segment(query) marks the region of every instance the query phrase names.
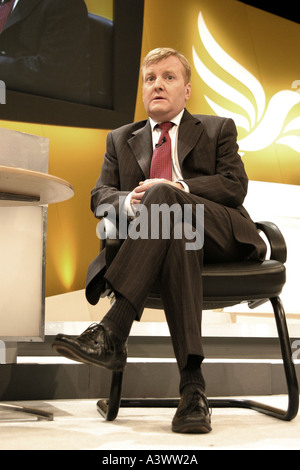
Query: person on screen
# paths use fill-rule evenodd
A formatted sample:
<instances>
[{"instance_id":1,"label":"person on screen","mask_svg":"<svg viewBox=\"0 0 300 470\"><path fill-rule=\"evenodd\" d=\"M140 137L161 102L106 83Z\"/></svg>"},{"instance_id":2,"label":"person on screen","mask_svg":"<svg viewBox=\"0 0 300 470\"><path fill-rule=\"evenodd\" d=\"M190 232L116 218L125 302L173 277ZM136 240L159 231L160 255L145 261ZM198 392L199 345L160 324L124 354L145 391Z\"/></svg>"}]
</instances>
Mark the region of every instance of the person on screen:
<instances>
[{"instance_id":1,"label":"person on screen","mask_svg":"<svg viewBox=\"0 0 300 470\"><path fill-rule=\"evenodd\" d=\"M127 358L127 341L133 322L140 319L147 296L154 282L159 278L162 299L180 375L179 391L181 399L172 423L172 431L183 433L208 433L211 429L211 419L201 367L204 357L201 332L202 292L201 282L203 262L225 262L249 259L262 260L266 252L266 246L257 231L255 225L242 205L247 192L248 179L238 151L236 126L231 119L216 116L192 115L185 108L191 93L191 68L185 57L174 49L161 48L151 51L145 58L141 68L142 78L143 102L149 119L126 125L109 133L107 139L107 148L101 173L91 194L91 207L96 217L102 205L104 211L114 210L120 220L125 210L130 228L115 258L107 269L105 265L105 248L90 265L87 276L86 297L91 304L97 303L102 289L103 278L115 293L115 302L99 324L92 325L79 336L57 335L52 346L58 353L72 359L116 370L124 370ZM171 208L183 209L190 206L193 217L187 222L197 230L198 221L197 206L204 206L204 243L187 248L191 232L181 231L181 236L175 236L175 217L170 219L169 236L164 238L158 230L153 238L150 232L154 227L152 207L164 204ZM169 154L171 165L169 176L160 176L157 164ZM142 210L145 215L146 236L137 238ZM186 224L184 213L179 210L180 218L176 218L178 224ZM164 149L163 155L157 149Z\"/></svg>"},{"instance_id":2,"label":"person on screen","mask_svg":"<svg viewBox=\"0 0 300 470\"><path fill-rule=\"evenodd\" d=\"M89 39L88 14L84 0L22 0L4 0L0 5L0 80L4 81L7 89L54 98L73 101L87 104L89 97L88 43Z\"/></svg>"}]
</instances>

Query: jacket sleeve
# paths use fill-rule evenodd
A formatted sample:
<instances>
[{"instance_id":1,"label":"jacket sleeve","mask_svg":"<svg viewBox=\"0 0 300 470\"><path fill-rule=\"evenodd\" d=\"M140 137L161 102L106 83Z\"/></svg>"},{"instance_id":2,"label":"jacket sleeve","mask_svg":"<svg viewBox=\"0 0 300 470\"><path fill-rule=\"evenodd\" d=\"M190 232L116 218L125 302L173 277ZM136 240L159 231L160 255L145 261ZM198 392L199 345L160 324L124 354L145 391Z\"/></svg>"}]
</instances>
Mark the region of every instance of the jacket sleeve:
<instances>
[{"instance_id":1,"label":"jacket sleeve","mask_svg":"<svg viewBox=\"0 0 300 470\"><path fill-rule=\"evenodd\" d=\"M91 192L91 209L95 216L101 216L96 214L96 212L100 205L104 208L109 205L113 207L117 215L119 213L120 205L120 200L123 202L130 191L120 191L120 179L119 164L113 138L113 132L110 132L107 137L106 151L103 164L101 169L101 173L94 187Z\"/></svg>"}]
</instances>

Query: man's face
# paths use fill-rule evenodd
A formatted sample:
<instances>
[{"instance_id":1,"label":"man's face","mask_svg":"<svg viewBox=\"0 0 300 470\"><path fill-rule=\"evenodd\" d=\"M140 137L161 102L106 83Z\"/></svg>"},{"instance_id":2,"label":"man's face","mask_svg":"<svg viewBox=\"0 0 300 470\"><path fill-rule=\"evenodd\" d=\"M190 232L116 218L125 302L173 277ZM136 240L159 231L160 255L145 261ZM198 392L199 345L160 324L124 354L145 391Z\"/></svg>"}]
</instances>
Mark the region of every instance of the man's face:
<instances>
[{"instance_id":1,"label":"man's face","mask_svg":"<svg viewBox=\"0 0 300 470\"><path fill-rule=\"evenodd\" d=\"M143 101L147 114L157 122L168 121L175 117L185 107L186 101L190 98L191 87L190 83L185 84L184 69L179 59L175 56L170 56L164 59L159 62L148 65L144 70L143 77Z\"/></svg>"}]
</instances>

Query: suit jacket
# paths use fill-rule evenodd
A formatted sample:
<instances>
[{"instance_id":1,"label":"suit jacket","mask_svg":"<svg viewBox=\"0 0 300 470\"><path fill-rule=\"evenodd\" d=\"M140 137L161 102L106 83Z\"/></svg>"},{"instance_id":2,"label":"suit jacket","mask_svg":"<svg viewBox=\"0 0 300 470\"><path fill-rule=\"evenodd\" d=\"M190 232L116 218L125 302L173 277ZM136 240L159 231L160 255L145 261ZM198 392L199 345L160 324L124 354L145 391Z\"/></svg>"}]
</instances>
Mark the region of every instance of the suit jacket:
<instances>
[{"instance_id":1,"label":"suit jacket","mask_svg":"<svg viewBox=\"0 0 300 470\"><path fill-rule=\"evenodd\" d=\"M6 83L7 89L25 92L62 99L73 100L77 102L87 102L89 81L88 68L88 43L89 37L87 9L84 0L24 0L20 0L11 14L0 36L0 79Z\"/></svg>"},{"instance_id":2,"label":"suit jacket","mask_svg":"<svg viewBox=\"0 0 300 470\"><path fill-rule=\"evenodd\" d=\"M248 180L242 160L238 154L237 135L235 124L231 119L204 115L192 115L185 110L179 127L178 138L178 157L183 179L190 188L190 192L208 201L212 201L223 205L227 210L230 217L234 236L239 242L253 246L252 257L262 259L265 255L266 248L264 242L258 235L254 224L247 212L242 205L247 192ZM151 128L149 120L124 126L109 133L107 139L107 150L99 179L91 194L91 208L96 215L97 207L101 204L112 204L118 214L119 204L119 196L125 196L137 186L140 181L149 178L152 152L153 153ZM105 251L104 249L90 265L87 276L87 287L86 291L87 299L92 303L96 303L99 298L99 293L103 287L101 280L105 270Z\"/></svg>"}]
</instances>

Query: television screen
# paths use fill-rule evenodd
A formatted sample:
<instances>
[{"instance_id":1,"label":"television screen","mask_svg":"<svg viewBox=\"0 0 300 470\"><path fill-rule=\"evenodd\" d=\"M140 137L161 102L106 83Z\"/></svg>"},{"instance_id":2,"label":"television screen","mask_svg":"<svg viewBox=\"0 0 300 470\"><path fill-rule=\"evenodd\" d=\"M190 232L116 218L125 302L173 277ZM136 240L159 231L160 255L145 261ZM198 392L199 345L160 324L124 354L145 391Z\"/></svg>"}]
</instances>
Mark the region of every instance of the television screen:
<instances>
[{"instance_id":1,"label":"television screen","mask_svg":"<svg viewBox=\"0 0 300 470\"><path fill-rule=\"evenodd\" d=\"M96 2L79 0L5 0L0 6L0 72L1 94L0 119L27 122L97 128L113 128L133 120L138 78L143 21L143 0L110 0L112 7L112 19L96 14L91 6ZM5 90L5 100L2 98Z\"/></svg>"}]
</instances>

